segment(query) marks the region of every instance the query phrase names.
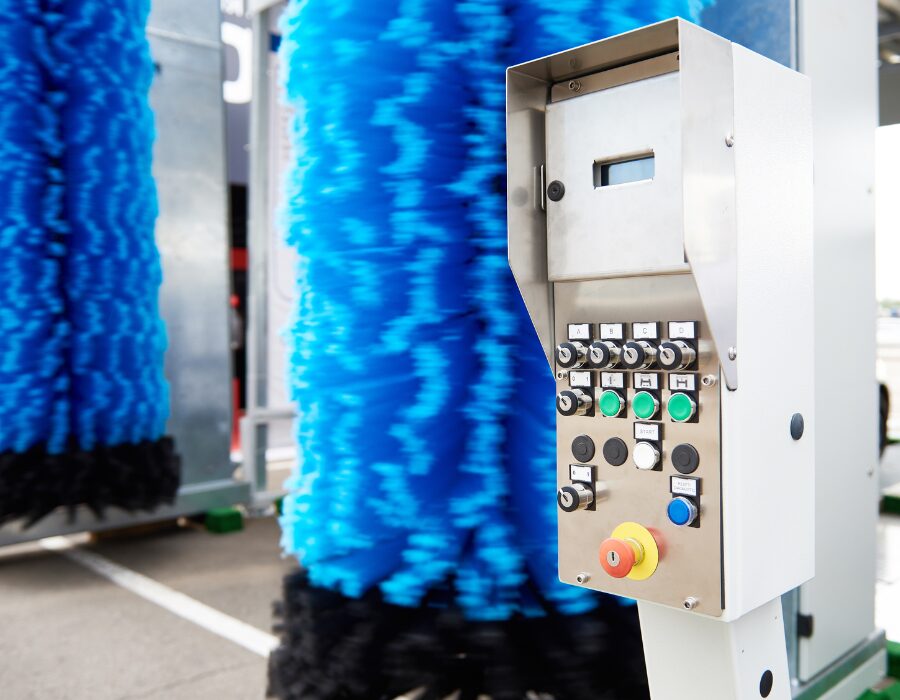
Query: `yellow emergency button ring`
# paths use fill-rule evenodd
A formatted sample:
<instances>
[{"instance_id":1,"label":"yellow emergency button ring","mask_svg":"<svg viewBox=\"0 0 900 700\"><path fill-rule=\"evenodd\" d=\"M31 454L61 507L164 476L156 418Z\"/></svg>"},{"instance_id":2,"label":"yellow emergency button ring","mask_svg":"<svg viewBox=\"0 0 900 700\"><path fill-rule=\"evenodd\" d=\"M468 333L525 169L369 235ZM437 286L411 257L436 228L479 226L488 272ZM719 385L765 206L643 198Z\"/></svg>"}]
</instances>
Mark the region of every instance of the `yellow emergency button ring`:
<instances>
[{"instance_id":1,"label":"yellow emergency button ring","mask_svg":"<svg viewBox=\"0 0 900 700\"><path fill-rule=\"evenodd\" d=\"M635 522L624 522L617 526L610 537L623 540L632 539L636 541L642 546L644 555L641 561L633 567L627 578L633 580L644 580L653 575L657 568L659 561L659 549L655 539L648 529Z\"/></svg>"}]
</instances>

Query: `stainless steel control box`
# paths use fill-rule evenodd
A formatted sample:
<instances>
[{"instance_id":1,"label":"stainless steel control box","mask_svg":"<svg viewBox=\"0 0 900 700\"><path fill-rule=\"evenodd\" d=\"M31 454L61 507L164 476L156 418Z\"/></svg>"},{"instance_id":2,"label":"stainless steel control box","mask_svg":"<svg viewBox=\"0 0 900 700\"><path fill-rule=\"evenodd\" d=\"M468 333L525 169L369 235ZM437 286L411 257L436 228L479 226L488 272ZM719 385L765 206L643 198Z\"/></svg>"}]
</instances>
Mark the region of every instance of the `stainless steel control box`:
<instances>
[{"instance_id":1,"label":"stainless steel control box","mask_svg":"<svg viewBox=\"0 0 900 700\"><path fill-rule=\"evenodd\" d=\"M509 261L556 380L559 576L565 582L731 621L811 578L814 572L812 206L812 159L810 90L807 78L678 18L511 68L507 71Z\"/></svg>"}]
</instances>

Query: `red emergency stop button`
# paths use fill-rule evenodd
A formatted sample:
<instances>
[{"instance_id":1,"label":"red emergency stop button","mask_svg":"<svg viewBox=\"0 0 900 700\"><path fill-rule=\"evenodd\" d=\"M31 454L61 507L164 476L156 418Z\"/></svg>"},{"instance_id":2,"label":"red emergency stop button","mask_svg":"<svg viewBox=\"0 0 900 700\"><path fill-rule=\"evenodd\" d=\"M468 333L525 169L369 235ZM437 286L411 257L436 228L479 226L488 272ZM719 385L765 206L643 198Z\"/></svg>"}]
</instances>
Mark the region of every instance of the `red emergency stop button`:
<instances>
[{"instance_id":1,"label":"red emergency stop button","mask_svg":"<svg viewBox=\"0 0 900 700\"><path fill-rule=\"evenodd\" d=\"M609 575L615 578L623 578L629 575L634 567L643 560L643 548L637 541L630 538L623 539L615 538L608 538L601 544L600 553L600 561L603 568Z\"/></svg>"}]
</instances>

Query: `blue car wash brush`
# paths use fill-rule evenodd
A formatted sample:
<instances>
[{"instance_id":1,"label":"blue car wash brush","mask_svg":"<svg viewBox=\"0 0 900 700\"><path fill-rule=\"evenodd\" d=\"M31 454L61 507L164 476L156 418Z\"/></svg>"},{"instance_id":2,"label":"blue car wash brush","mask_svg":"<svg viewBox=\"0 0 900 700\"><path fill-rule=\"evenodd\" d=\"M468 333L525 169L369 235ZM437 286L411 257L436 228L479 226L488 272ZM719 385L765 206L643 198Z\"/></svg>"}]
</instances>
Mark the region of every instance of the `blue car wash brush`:
<instances>
[{"instance_id":1,"label":"blue car wash brush","mask_svg":"<svg viewBox=\"0 0 900 700\"><path fill-rule=\"evenodd\" d=\"M554 392L544 357L507 266L504 79L506 66L678 14L690 15L695 2L499 0L293 1L282 14L280 52L284 100L292 111L293 164L286 176L284 223L287 242L299 252L297 307L290 334L291 395L298 405L299 461L282 508L283 548L298 558L302 569L286 578L279 614L284 641L270 659L270 691L285 699L392 698L418 687L422 698L489 696L495 700L548 696L566 700L647 697L637 617L633 604L559 583L556 572Z\"/></svg>"},{"instance_id":2,"label":"blue car wash brush","mask_svg":"<svg viewBox=\"0 0 900 700\"><path fill-rule=\"evenodd\" d=\"M179 484L179 460L165 431L169 402L162 364L166 341L157 303L162 271L153 235L158 205L150 167L154 125L147 97L154 70L144 32L150 0L124 0L112 3L95 0L0 0L0 150L0 339L0 523L20 518L31 524L57 508L86 505L100 515L105 508L149 509L173 499Z\"/></svg>"}]
</instances>

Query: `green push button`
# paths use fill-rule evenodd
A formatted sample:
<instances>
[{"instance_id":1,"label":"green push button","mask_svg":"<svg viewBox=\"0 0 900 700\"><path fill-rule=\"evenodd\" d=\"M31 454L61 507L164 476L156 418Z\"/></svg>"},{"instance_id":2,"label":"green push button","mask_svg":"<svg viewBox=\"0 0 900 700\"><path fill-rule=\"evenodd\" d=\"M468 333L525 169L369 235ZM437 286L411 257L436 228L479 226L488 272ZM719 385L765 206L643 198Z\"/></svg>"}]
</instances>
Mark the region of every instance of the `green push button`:
<instances>
[{"instance_id":1,"label":"green push button","mask_svg":"<svg viewBox=\"0 0 900 700\"><path fill-rule=\"evenodd\" d=\"M622 398L616 391L610 390L602 391L599 402L600 411L604 416L611 417L615 417L620 414L624 406L624 402Z\"/></svg>"},{"instance_id":2,"label":"green push button","mask_svg":"<svg viewBox=\"0 0 900 700\"><path fill-rule=\"evenodd\" d=\"M696 404L688 395L681 393L674 393L669 399L667 405L667 411L672 420L678 422L684 422L690 420L693 416L696 410Z\"/></svg>"},{"instance_id":3,"label":"green push button","mask_svg":"<svg viewBox=\"0 0 900 700\"><path fill-rule=\"evenodd\" d=\"M632 400L632 409L636 417L646 420L652 418L657 412L659 408L659 403L655 396L645 391L641 391L636 393Z\"/></svg>"}]
</instances>

